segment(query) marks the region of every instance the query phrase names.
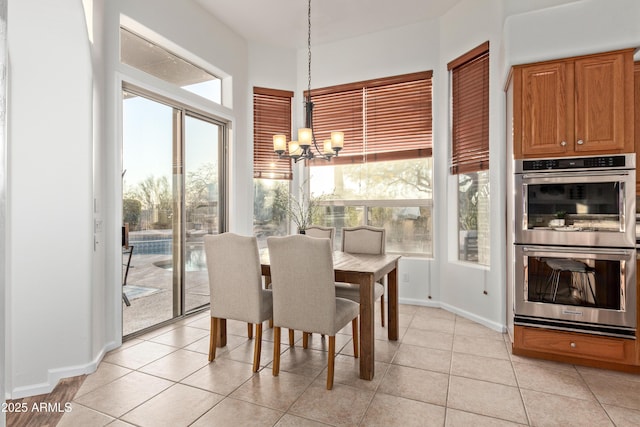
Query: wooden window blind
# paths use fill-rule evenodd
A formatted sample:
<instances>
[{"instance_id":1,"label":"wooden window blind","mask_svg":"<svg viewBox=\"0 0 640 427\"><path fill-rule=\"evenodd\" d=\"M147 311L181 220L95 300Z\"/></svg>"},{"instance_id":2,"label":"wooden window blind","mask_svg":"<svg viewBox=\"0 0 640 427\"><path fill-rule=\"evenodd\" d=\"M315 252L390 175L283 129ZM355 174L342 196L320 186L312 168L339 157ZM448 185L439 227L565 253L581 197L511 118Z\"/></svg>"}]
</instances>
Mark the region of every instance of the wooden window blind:
<instances>
[{"instance_id":1,"label":"wooden window blind","mask_svg":"<svg viewBox=\"0 0 640 427\"><path fill-rule=\"evenodd\" d=\"M287 141L291 141L291 100L294 92L254 87L253 101L254 123L254 143L253 154L254 178L284 179L293 180L292 168L290 159L285 158L279 159L277 154L273 150L273 134L283 134L287 136Z\"/></svg>"},{"instance_id":2,"label":"wooden window blind","mask_svg":"<svg viewBox=\"0 0 640 427\"><path fill-rule=\"evenodd\" d=\"M318 143L329 137L330 131L340 130L345 132L345 145L338 157L334 157L331 162L314 161L313 166L407 159L432 156L432 72L428 71L312 90L312 100L314 104L313 125Z\"/></svg>"},{"instance_id":3,"label":"wooden window blind","mask_svg":"<svg viewBox=\"0 0 640 427\"><path fill-rule=\"evenodd\" d=\"M448 64L448 70L452 72L452 147L451 174L460 174L480 171L489 169L489 42L486 42Z\"/></svg>"},{"instance_id":4,"label":"wooden window blind","mask_svg":"<svg viewBox=\"0 0 640 427\"><path fill-rule=\"evenodd\" d=\"M318 165L335 163L336 160L350 158L354 156L362 155L363 138L362 89L347 89L332 93L326 93L318 95L312 95L313 109L313 129L318 144L321 149L323 140L330 139L331 131L343 131L345 143L338 157L334 157L329 163L322 160L314 160L313 165Z\"/></svg>"}]
</instances>

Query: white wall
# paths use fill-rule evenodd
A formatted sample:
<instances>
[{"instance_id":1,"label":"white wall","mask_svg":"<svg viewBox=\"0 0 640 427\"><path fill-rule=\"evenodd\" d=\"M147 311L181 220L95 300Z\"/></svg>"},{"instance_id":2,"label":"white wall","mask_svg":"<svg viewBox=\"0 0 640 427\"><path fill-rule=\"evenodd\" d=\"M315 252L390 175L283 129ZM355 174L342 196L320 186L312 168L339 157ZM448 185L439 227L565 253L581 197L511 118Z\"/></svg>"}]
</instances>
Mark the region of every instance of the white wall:
<instances>
[{"instance_id":1,"label":"white wall","mask_svg":"<svg viewBox=\"0 0 640 427\"><path fill-rule=\"evenodd\" d=\"M296 90L296 53L294 50L281 48L257 43L251 43L248 50L249 54L249 78L251 105L250 111L252 109L253 86L292 91Z\"/></svg>"},{"instance_id":2,"label":"white wall","mask_svg":"<svg viewBox=\"0 0 640 427\"><path fill-rule=\"evenodd\" d=\"M502 5L500 0L471 1L465 0L460 3L441 19L440 57L438 91L433 104L442 112L434 125L439 129L437 150L434 155L435 173L438 178L436 191L441 197L436 206L441 220L437 228L447 232L437 241L438 267L437 282L440 288L441 302L444 307L496 329L501 330L505 323L504 251L505 231L503 215L490 216L490 265L485 267L459 261L457 242L458 225L457 220L457 177L449 174L450 142L450 107L449 74L446 68L447 63L484 42L489 41L490 51L489 103L490 107L489 129L490 151L490 212L504 212L504 201L502 197L504 185L504 154L505 128L503 83L497 70L502 69L499 65L501 44Z\"/></svg>"},{"instance_id":3,"label":"white wall","mask_svg":"<svg viewBox=\"0 0 640 427\"><path fill-rule=\"evenodd\" d=\"M505 44L506 58L505 71L512 65L573 56L640 46L640 3L636 0L583 0L551 8L508 17L505 22L503 39Z\"/></svg>"},{"instance_id":4,"label":"white wall","mask_svg":"<svg viewBox=\"0 0 640 427\"><path fill-rule=\"evenodd\" d=\"M6 214L7 174L6 151L7 147L6 138L6 121L7 69L8 65L7 46L7 0L0 0L0 306L2 309L2 314L0 314L0 401L4 401L5 389L5 315L6 311L5 307L6 265L5 258L6 250L5 246L6 224ZM6 415L3 410L0 414L0 427L4 427L6 422Z\"/></svg>"},{"instance_id":5,"label":"white wall","mask_svg":"<svg viewBox=\"0 0 640 427\"><path fill-rule=\"evenodd\" d=\"M91 68L89 48L80 0L49 2L33 0L11 0L8 5L9 97L8 112L8 148L7 287L6 291L7 307L6 361L7 391L14 397L48 391L61 376L74 375L90 358L90 305L92 254L92 163Z\"/></svg>"}]
</instances>

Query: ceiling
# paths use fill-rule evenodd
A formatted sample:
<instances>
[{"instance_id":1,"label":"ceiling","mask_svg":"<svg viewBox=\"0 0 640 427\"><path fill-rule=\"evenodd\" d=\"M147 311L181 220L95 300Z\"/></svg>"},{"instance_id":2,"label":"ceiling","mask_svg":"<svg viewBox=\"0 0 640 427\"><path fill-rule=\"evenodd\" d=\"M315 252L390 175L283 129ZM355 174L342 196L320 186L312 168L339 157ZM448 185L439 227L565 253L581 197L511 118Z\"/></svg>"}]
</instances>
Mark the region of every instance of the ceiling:
<instances>
[{"instance_id":1,"label":"ceiling","mask_svg":"<svg viewBox=\"0 0 640 427\"><path fill-rule=\"evenodd\" d=\"M311 4L311 45L327 43L436 18L447 12L462 0L314 0ZM275 46L298 49L307 45L307 1L303 0L194 0L234 31L249 41L256 41Z\"/></svg>"}]
</instances>

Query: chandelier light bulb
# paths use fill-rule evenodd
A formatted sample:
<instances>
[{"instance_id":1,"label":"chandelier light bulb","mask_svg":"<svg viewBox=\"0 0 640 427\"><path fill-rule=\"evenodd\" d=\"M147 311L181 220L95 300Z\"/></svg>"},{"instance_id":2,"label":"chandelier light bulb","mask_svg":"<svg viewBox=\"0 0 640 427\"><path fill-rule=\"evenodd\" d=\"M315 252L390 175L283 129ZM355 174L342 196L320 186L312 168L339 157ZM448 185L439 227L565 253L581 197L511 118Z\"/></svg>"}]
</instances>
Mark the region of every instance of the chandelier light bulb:
<instances>
[{"instance_id":1,"label":"chandelier light bulb","mask_svg":"<svg viewBox=\"0 0 640 427\"><path fill-rule=\"evenodd\" d=\"M298 139L299 145L303 148L307 148L311 145L312 141L312 129L310 128L300 128L298 131Z\"/></svg>"},{"instance_id":2,"label":"chandelier light bulb","mask_svg":"<svg viewBox=\"0 0 640 427\"><path fill-rule=\"evenodd\" d=\"M339 150L343 148L344 142L344 132L340 132L336 131L337 132L331 132L331 136L332 146L335 151L335 149Z\"/></svg>"},{"instance_id":3,"label":"chandelier light bulb","mask_svg":"<svg viewBox=\"0 0 640 427\"><path fill-rule=\"evenodd\" d=\"M273 136L273 148L276 153L284 153L286 149L286 135L282 134L278 134Z\"/></svg>"},{"instance_id":4,"label":"chandelier light bulb","mask_svg":"<svg viewBox=\"0 0 640 427\"><path fill-rule=\"evenodd\" d=\"M289 144L289 155L292 156L298 157L298 156L302 155L302 149L299 144L298 141L290 141Z\"/></svg>"},{"instance_id":5,"label":"chandelier light bulb","mask_svg":"<svg viewBox=\"0 0 640 427\"><path fill-rule=\"evenodd\" d=\"M328 155L334 154L333 153L332 141L329 139L323 141L323 154Z\"/></svg>"}]
</instances>

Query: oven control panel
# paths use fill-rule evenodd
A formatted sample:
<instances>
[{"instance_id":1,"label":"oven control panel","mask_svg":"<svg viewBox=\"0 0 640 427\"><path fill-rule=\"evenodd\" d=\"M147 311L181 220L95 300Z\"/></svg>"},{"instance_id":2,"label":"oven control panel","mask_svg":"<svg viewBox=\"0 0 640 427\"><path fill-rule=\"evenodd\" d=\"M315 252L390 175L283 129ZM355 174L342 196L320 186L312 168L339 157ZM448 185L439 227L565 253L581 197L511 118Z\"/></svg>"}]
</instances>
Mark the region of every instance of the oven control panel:
<instances>
[{"instance_id":1,"label":"oven control panel","mask_svg":"<svg viewBox=\"0 0 640 427\"><path fill-rule=\"evenodd\" d=\"M627 157L624 155L614 155L610 156L578 157L546 159L522 160L522 171L566 170L571 169L602 169L621 168L630 167L627 163Z\"/></svg>"}]
</instances>

